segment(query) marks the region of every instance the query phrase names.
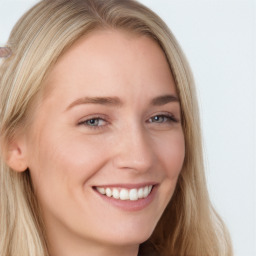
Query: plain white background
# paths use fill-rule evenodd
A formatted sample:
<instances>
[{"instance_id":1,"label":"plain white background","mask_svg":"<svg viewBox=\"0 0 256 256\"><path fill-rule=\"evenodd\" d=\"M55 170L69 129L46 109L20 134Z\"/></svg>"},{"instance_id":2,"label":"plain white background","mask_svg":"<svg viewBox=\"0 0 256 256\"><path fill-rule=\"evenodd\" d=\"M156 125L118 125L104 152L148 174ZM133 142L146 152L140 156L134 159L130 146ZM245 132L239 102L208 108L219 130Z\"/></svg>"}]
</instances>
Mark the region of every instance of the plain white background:
<instances>
[{"instance_id":1,"label":"plain white background","mask_svg":"<svg viewBox=\"0 0 256 256\"><path fill-rule=\"evenodd\" d=\"M255 0L142 0L140 1L151 8L163 18L176 36L189 60L194 74L198 90L199 101L201 112L205 154L206 172L210 195L214 205L226 223L230 231L236 256L256 256L256 167L255 163L256 153L256 138L255 134L256 124L256 106L255 102L256 92L256 5ZM0 0L0 45L5 45L11 29L19 17L33 4L38 1L32 0Z\"/></svg>"}]
</instances>

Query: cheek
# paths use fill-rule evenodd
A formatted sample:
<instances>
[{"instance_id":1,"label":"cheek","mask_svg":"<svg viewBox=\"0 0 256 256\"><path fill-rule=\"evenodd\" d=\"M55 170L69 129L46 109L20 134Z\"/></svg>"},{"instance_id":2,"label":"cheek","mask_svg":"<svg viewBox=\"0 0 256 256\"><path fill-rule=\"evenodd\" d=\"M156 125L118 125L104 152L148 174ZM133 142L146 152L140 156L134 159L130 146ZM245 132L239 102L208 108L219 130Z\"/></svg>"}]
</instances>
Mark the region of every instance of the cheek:
<instances>
[{"instance_id":1,"label":"cheek","mask_svg":"<svg viewBox=\"0 0 256 256\"><path fill-rule=\"evenodd\" d=\"M159 159L161 159L160 162L163 166L162 167L163 170L165 170L165 174L167 178L177 180L183 165L185 154L185 147L184 136L182 131L176 133L174 133L169 136L163 141L162 142L157 144L157 148Z\"/></svg>"},{"instance_id":2,"label":"cheek","mask_svg":"<svg viewBox=\"0 0 256 256\"><path fill-rule=\"evenodd\" d=\"M30 168L36 184L37 182L39 186L45 181L45 183L54 183L55 187L64 183L70 186L76 184L85 182L91 176L105 163L106 150L103 146L101 140L94 139L93 141L83 139L83 136L73 136L66 133L61 135L56 135L44 133L40 137L37 143L33 143L30 149L31 154L30 161Z\"/></svg>"},{"instance_id":3,"label":"cheek","mask_svg":"<svg viewBox=\"0 0 256 256\"><path fill-rule=\"evenodd\" d=\"M163 165L163 170L165 170L164 177L162 185L161 190L164 199L164 208L165 208L171 199L175 190L177 183L178 178L180 173L182 169L185 156L185 144L183 132L178 132L180 133L174 134L167 140L165 142L159 149L161 152L162 161L161 161L164 166Z\"/></svg>"},{"instance_id":4,"label":"cheek","mask_svg":"<svg viewBox=\"0 0 256 256\"><path fill-rule=\"evenodd\" d=\"M104 158L104 149L100 148L100 141L92 143L80 136L70 136L66 133L61 135L54 136L49 133L43 133L37 143L31 144L30 170L32 181L36 194L41 206L44 210L45 214L51 213L55 216L64 216L68 219L70 212L74 211L74 216L83 211L83 206L85 202L78 202L78 198L83 199L84 191L85 186L88 193L90 187L83 184L89 183L92 176L105 164L106 155Z\"/></svg>"}]
</instances>

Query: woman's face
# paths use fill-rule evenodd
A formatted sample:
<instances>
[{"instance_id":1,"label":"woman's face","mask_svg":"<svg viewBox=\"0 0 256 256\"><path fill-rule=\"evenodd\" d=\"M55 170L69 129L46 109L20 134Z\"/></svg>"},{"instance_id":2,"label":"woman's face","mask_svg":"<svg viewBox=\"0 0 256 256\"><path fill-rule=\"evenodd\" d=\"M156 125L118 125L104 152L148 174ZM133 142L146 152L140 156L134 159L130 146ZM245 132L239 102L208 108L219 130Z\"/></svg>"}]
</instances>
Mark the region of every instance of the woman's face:
<instances>
[{"instance_id":1,"label":"woman's face","mask_svg":"<svg viewBox=\"0 0 256 256\"><path fill-rule=\"evenodd\" d=\"M173 194L184 159L184 137L181 124L180 107L173 78L164 54L158 45L150 38L119 31L110 30L93 32L76 43L60 58L47 77L44 96L34 114L34 119L26 136L27 164L30 170L33 184L41 207L46 227L46 232L53 255L60 255L56 252L64 249L73 253L61 255L74 255L74 249L78 251L86 246L88 252L104 248L124 247L136 247L150 236Z\"/></svg>"}]
</instances>

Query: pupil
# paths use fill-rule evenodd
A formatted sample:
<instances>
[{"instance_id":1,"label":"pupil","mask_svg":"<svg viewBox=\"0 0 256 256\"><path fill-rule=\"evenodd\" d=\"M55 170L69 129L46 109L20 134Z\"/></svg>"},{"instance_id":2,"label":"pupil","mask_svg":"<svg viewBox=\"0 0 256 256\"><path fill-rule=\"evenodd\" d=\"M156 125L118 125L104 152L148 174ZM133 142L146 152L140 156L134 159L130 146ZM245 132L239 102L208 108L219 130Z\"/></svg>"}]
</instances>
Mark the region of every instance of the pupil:
<instances>
[{"instance_id":1,"label":"pupil","mask_svg":"<svg viewBox=\"0 0 256 256\"><path fill-rule=\"evenodd\" d=\"M96 123L96 120L95 119L91 119L89 122L91 125L92 123L92 125Z\"/></svg>"}]
</instances>

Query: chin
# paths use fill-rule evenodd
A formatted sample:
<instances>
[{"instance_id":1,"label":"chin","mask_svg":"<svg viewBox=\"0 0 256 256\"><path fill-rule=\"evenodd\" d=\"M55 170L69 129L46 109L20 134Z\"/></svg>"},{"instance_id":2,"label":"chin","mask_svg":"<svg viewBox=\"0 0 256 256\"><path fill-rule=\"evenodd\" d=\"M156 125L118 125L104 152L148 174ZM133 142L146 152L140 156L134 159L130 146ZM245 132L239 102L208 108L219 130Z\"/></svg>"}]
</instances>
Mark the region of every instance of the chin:
<instances>
[{"instance_id":1,"label":"chin","mask_svg":"<svg viewBox=\"0 0 256 256\"><path fill-rule=\"evenodd\" d=\"M114 229L112 234L110 233L109 232L108 239L109 237L108 241L105 241L108 243L113 243L117 244L121 246L130 245L138 245L148 240L152 234L155 228L147 226L146 227L136 228L129 228L128 230L124 228L123 231L121 227L119 229L117 233Z\"/></svg>"}]
</instances>

